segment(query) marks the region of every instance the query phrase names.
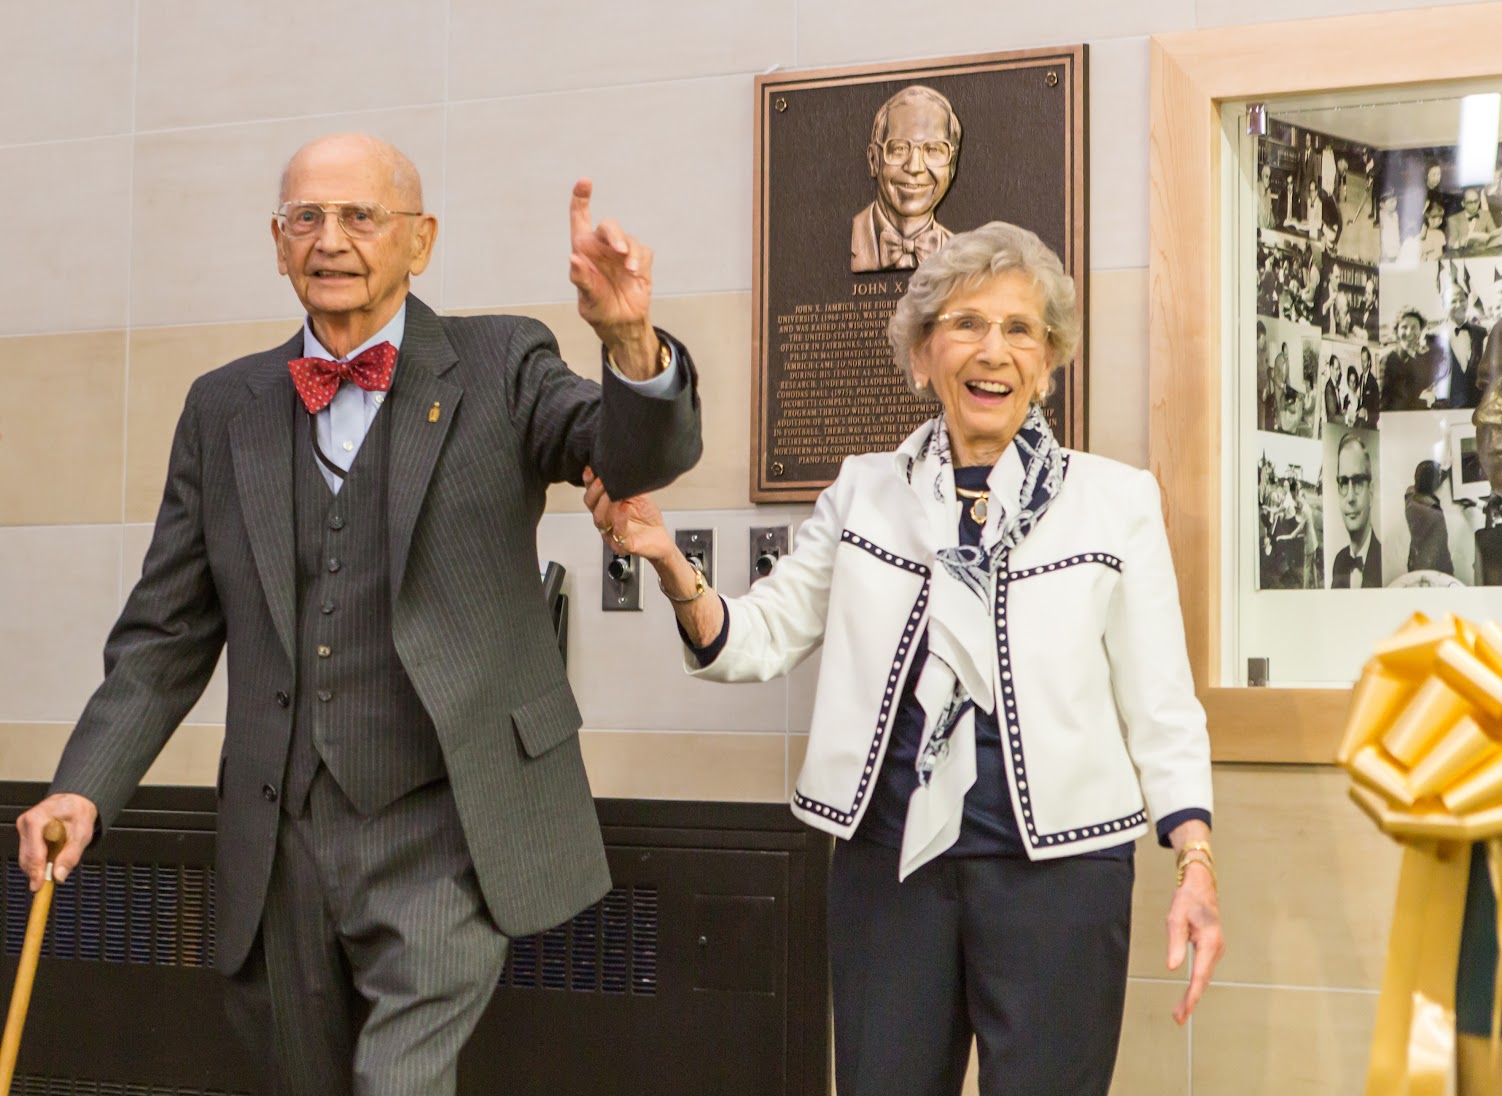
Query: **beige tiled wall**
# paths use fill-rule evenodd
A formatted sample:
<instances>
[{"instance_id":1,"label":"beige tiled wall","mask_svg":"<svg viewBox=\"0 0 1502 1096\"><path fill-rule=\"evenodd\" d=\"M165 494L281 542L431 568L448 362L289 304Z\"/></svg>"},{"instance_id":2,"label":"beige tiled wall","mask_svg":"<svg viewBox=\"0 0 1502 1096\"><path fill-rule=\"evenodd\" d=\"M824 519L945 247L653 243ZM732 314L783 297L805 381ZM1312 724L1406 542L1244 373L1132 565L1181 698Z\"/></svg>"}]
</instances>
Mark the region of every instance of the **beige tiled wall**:
<instances>
[{"instance_id":1,"label":"beige tiled wall","mask_svg":"<svg viewBox=\"0 0 1502 1096\"><path fill-rule=\"evenodd\" d=\"M656 319L689 342L701 371L707 455L699 467L661 495L672 522L717 528L722 589L746 588L748 526L801 521L807 507L752 508L748 499L753 74L762 71L1090 42L1090 296L1092 449L1138 465L1147 459L1148 35L1199 26L1412 6L1399 0L1120 0L1010 4L955 0L940 19L921 17L907 0L564 1L527 7L480 0L310 0L72 0L66 5L0 0L0 204L9 214L0 290L0 778L45 780L101 669L100 646L147 549L175 416L195 375L295 332L299 310L274 265L269 223L281 164L299 142L322 132L360 128L394 140L416 160L442 225L434 263L415 291L441 310L517 309L548 321L580 372L598 374L597 347L573 311L566 271L568 188L582 174L596 180L598 214L616 217L656 249ZM1115 1096L1336 1096L1358 1092L1397 860L1345 800L1340 779L1328 769L1219 767L1217 828L1230 947L1218 985L1186 1030L1168 1018L1183 977L1165 970L1162 922L1173 877L1167 855L1144 845L1140 855L1127 1019ZM542 552L571 571L571 673L586 720L583 751L600 795L782 800L805 751L818 656L779 683L719 688L683 678L666 604L653 587L642 615L599 612L600 548L572 488L556 487L538 535ZM222 670L147 777L157 783L213 782L226 693Z\"/></svg>"}]
</instances>

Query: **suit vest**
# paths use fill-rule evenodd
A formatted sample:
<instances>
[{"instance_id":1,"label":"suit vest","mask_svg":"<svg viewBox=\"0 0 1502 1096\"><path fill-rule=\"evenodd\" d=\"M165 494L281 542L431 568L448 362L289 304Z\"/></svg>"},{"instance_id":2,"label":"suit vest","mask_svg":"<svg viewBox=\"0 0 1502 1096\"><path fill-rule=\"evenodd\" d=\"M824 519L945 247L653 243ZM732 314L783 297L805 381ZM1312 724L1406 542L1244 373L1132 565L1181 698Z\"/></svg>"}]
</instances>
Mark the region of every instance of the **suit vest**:
<instances>
[{"instance_id":1,"label":"suit vest","mask_svg":"<svg viewBox=\"0 0 1502 1096\"><path fill-rule=\"evenodd\" d=\"M393 641L387 508L390 417L383 407L376 415L338 494L331 491L322 473L309 418L298 407L294 466L298 612L297 693L282 806L291 815L301 812L320 760L358 811L370 815L414 789L447 774L435 727L403 669Z\"/></svg>"}]
</instances>

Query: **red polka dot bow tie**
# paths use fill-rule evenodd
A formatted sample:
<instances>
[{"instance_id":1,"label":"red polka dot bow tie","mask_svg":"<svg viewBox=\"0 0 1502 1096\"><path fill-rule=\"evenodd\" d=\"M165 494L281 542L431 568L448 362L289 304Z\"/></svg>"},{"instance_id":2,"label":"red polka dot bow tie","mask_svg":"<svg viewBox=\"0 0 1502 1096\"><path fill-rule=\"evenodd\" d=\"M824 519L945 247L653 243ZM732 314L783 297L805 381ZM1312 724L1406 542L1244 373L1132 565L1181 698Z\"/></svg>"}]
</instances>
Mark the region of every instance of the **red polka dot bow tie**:
<instances>
[{"instance_id":1,"label":"red polka dot bow tie","mask_svg":"<svg viewBox=\"0 0 1502 1096\"><path fill-rule=\"evenodd\" d=\"M398 353L397 348L389 342L382 342L367 349L348 362L336 362L321 358L301 358L288 362L293 382L309 413L317 414L331 403L341 383L347 379L367 391L388 391Z\"/></svg>"}]
</instances>

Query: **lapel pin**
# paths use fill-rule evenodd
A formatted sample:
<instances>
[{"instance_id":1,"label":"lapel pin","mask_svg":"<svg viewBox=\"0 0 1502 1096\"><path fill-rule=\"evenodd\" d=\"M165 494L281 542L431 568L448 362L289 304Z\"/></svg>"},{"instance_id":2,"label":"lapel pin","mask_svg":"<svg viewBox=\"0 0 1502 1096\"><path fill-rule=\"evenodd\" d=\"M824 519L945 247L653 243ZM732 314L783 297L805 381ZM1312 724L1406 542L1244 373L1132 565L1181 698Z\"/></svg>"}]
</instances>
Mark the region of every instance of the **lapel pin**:
<instances>
[{"instance_id":1,"label":"lapel pin","mask_svg":"<svg viewBox=\"0 0 1502 1096\"><path fill-rule=\"evenodd\" d=\"M428 422L433 423L438 423L440 416L440 403L436 400L427 414Z\"/></svg>"}]
</instances>

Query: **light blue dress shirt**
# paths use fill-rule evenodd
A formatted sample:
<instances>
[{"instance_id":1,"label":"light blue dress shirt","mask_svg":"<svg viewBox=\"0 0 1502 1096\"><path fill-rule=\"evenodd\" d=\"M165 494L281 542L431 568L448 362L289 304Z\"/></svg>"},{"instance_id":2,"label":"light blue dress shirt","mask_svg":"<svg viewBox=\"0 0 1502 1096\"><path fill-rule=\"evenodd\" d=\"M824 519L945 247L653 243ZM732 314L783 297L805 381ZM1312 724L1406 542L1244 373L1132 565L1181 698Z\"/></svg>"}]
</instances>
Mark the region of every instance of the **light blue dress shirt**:
<instances>
[{"instance_id":1,"label":"light blue dress shirt","mask_svg":"<svg viewBox=\"0 0 1502 1096\"><path fill-rule=\"evenodd\" d=\"M319 448L330 461L346 472L352 466L374 417L385 400L387 393L364 390L354 383L346 382L340 385L331 403L315 415L315 429ZM336 357L320 344L313 331L310 318L305 319L303 356L345 362L381 342L389 342L400 351L405 329L406 307L404 303L391 321L370 338L343 357ZM657 376L642 382L632 381L610 367L622 381L636 389L640 394L656 398L672 398L678 390L678 362L676 350L670 343L671 358L667 368ZM343 480L319 461L319 469L332 491L338 493Z\"/></svg>"}]
</instances>

